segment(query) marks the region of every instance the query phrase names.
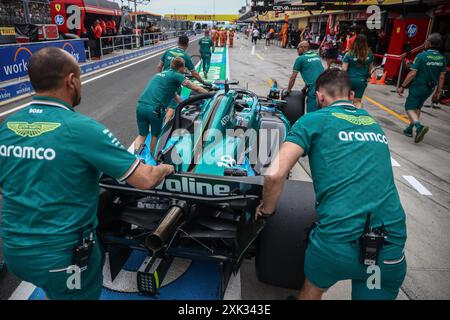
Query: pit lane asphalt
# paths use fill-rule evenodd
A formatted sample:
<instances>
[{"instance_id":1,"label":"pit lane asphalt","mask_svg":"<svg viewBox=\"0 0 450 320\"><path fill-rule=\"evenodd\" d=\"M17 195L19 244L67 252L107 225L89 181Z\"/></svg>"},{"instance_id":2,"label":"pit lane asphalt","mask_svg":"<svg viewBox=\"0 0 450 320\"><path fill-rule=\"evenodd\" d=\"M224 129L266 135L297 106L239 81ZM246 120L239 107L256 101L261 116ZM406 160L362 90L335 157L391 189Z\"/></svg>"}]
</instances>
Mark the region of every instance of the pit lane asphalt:
<instances>
[{"instance_id":1,"label":"pit lane asphalt","mask_svg":"<svg viewBox=\"0 0 450 320\"><path fill-rule=\"evenodd\" d=\"M82 100L80 105L76 107L76 111L95 119L110 129L122 143L123 145L127 146L131 144L137 134L135 111L136 103L140 94L149 80L156 72L156 68L162 53L154 57L122 69L118 71L89 82L82 86ZM0 275L0 300L8 299L21 281L17 279L7 271ZM155 53L141 57L131 62L91 75L82 78L82 82L84 82L104 74L154 55ZM0 114L29 102L32 98L28 98L0 107ZM190 55L198 55L199 50L198 41L193 41L187 50ZM0 117L0 123L4 121L9 115ZM0 238L0 260L2 259L1 240ZM0 194L0 207L1 209L2 199ZM198 61L193 60L194 64Z\"/></svg>"}]
</instances>

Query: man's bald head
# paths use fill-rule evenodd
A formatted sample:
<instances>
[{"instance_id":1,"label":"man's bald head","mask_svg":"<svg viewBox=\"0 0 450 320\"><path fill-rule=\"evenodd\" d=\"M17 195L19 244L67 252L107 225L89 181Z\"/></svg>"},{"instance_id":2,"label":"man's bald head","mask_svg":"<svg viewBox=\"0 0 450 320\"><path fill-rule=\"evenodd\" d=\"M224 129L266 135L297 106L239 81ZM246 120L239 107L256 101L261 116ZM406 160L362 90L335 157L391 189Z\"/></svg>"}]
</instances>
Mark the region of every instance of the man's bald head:
<instances>
[{"instance_id":1,"label":"man's bald head","mask_svg":"<svg viewBox=\"0 0 450 320\"><path fill-rule=\"evenodd\" d=\"M309 49L310 46L308 41L301 41L298 46L298 47L302 47L306 49Z\"/></svg>"},{"instance_id":2,"label":"man's bald head","mask_svg":"<svg viewBox=\"0 0 450 320\"><path fill-rule=\"evenodd\" d=\"M37 93L42 92L56 90L61 88L64 82L63 80L70 74L73 73L78 77L80 73L80 70L77 62L74 57L67 52L57 47L46 47L34 53L29 60L28 68L28 72L31 84Z\"/></svg>"},{"instance_id":3,"label":"man's bald head","mask_svg":"<svg viewBox=\"0 0 450 320\"><path fill-rule=\"evenodd\" d=\"M439 49L442 43L442 36L438 33L433 33L428 36L427 41L429 45L429 47Z\"/></svg>"},{"instance_id":4,"label":"man's bald head","mask_svg":"<svg viewBox=\"0 0 450 320\"><path fill-rule=\"evenodd\" d=\"M310 46L308 42L306 41L302 41L298 44L297 49L297 50L299 54L303 54L305 52L309 51Z\"/></svg>"}]
</instances>

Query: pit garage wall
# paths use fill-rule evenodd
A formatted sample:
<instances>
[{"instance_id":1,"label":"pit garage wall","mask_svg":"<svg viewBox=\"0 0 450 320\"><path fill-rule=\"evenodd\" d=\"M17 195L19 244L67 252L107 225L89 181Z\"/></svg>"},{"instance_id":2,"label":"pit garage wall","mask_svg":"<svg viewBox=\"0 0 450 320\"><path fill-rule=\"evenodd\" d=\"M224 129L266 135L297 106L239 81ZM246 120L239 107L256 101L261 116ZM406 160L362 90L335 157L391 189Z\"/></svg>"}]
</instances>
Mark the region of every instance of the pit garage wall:
<instances>
[{"instance_id":1,"label":"pit garage wall","mask_svg":"<svg viewBox=\"0 0 450 320\"><path fill-rule=\"evenodd\" d=\"M404 0L405 7L403 8L401 0L385 0L381 6L381 9L384 13L383 24L388 20L392 28L388 28L390 32L389 47L387 51L385 68L389 79L396 79L398 75L402 58L404 55L404 43L407 41L411 42L412 52L406 56L408 61L412 61L417 53L420 53L423 49L422 45L430 31L439 32L445 36L449 31L450 4L444 0L423 0L420 6L418 0ZM328 17L331 13L334 26L338 20L343 28L344 24L355 23L361 25L365 24L369 15L366 12L367 5L378 5L378 2L374 0L361 0L358 2L366 6L363 10L353 10L348 12L340 11L327 11L322 13L318 11L306 12L286 12L289 16L289 23L302 29L307 25L309 26L311 31L317 36L320 29L320 34L323 35ZM270 12L263 16L259 16L259 21L270 23L275 23L282 24L285 18L285 12L277 15L274 12ZM407 15L407 26L411 25L415 25L416 32L411 33L412 37L406 39L404 22L401 23L395 19L402 14L404 8ZM450 62L450 42L447 35L445 53ZM385 52L378 52L377 58L381 61Z\"/></svg>"},{"instance_id":2,"label":"pit garage wall","mask_svg":"<svg viewBox=\"0 0 450 320\"><path fill-rule=\"evenodd\" d=\"M157 51L173 46L177 40L175 40L164 44L156 45L151 47L126 54L104 59L103 60L84 64L80 66L82 74L88 73L112 66L114 65L130 59L148 54ZM34 92L30 82L24 79L24 80L16 83L5 85L2 87L0 82L0 109L2 104L6 104L10 100L26 95L30 95Z\"/></svg>"}]
</instances>

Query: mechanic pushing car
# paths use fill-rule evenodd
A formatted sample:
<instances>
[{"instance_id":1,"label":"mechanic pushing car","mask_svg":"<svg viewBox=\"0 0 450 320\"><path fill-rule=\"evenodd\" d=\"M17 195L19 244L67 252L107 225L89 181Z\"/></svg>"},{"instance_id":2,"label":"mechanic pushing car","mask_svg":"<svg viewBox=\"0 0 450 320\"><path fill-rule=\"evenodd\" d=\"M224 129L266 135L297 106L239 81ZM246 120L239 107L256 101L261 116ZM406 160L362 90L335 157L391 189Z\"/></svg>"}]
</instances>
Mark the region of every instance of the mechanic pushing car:
<instances>
[{"instance_id":1,"label":"mechanic pushing car","mask_svg":"<svg viewBox=\"0 0 450 320\"><path fill-rule=\"evenodd\" d=\"M405 215L394 182L387 139L379 124L364 110L356 108L351 101L354 95L347 73L337 69L329 69L320 75L316 82L317 98L319 105L322 109L302 117L296 122L287 136L265 178L262 202L256 211L256 217L263 216L269 217L276 212L277 203L282 193L287 175L301 156L308 155L316 197L317 222L310 232L304 263L305 283L298 296L299 299L320 299L325 291L340 280L352 279L352 299L395 299L406 274L406 263L404 252L406 237ZM379 283L375 282L370 287L368 279L374 272L378 272Z\"/></svg>"},{"instance_id":2,"label":"mechanic pushing car","mask_svg":"<svg viewBox=\"0 0 450 320\"><path fill-rule=\"evenodd\" d=\"M170 69L172 60L177 57L181 57L185 62L185 66L191 73L193 77L203 85L207 85L195 69L195 67L190 56L186 52L189 45L189 38L185 35L179 36L178 45L176 48L168 49L163 55L157 67L157 72L159 73L166 70Z\"/></svg>"},{"instance_id":3,"label":"mechanic pushing car","mask_svg":"<svg viewBox=\"0 0 450 320\"><path fill-rule=\"evenodd\" d=\"M97 222L97 209L99 193L99 175L103 172L140 189L148 189L157 185L175 169L169 165L149 166L141 163L137 158L126 150L108 129L95 121L73 110L81 101L80 69L74 57L65 51L55 47L47 47L34 53L29 60L28 71L31 83L37 93L28 106L8 117L0 126L0 187L3 193L2 224L3 254L8 268L14 275L43 289L48 299L99 299L102 283L103 254L95 233Z\"/></svg>"},{"instance_id":4,"label":"mechanic pushing car","mask_svg":"<svg viewBox=\"0 0 450 320\"><path fill-rule=\"evenodd\" d=\"M429 35L425 43L425 51L417 55L412 66L410 71L401 85L398 89L398 94L402 96L405 88L410 84L408 96L405 103L405 107L410 123L403 131L406 136L413 137L413 128L415 127L416 131L415 142L417 143L421 142L428 131L430 127L423 126L420 122L421 109L424 103L428 98L436 87L435 91L432 98L433 102L438 102L442 93L445 81L446 69L446 57L438 51L442 42L442 36L438 33L434 33Z\"/></svg>"},{"instance_id":5,"label":"mechanic pushing car","mask_svg":"<svg viewBox=\"0 0 450 320\"><path fill-rule=\"evenodd\" d=\"M209 71L211 62L211 56L215 49L214 43L211 38L210 36L210 32L209 30L205 30L204 37L199 40L200 52L201 57L202 61L202 67L204 75L204 78L207 79L207 75Z\"/></svg>"},{"instance_id":6,"label":"mechanic pushing car","mask_svg":"<svg viewBox=\"0 0 450 320\"><path fill-rule=\"evenodd\" d=\"M298 45L297 50L299 57L297 57L293 67L293 71L291 76L289 80L288 88L286 93L289 94L294 86L299 71L305 83L307 99L306 97L307 112L309 113L317 110L318 108L316 98L316 91L315 84L316 80L319 76L324 70L321 60L319 56L316 52L310 50L310 46L307 41L303 41Z\"/></svg>"},{"instance_id":7,"label":"mechanic pushing car","mask_svg":"<svg viewBox=\"0 0 450 320\"><path fill-rule=\"evenodd\" d=\"M140 96L138 102L136 112L138 131L138 136L134 141L135 150L139 150L144 144L149 132L149 125L151 128L151 133L152 137L151 141L150 150L153 151L164 123L171 119L177 106L171 103L172 100L181 103L182 99L177 93L183 85L198 93L208 93L208 91L198 86L190 81L184 76L185 62L180 56L171 60L171 68L155 75L148 83L146 87Z\"/></svg>"}]
</instances>

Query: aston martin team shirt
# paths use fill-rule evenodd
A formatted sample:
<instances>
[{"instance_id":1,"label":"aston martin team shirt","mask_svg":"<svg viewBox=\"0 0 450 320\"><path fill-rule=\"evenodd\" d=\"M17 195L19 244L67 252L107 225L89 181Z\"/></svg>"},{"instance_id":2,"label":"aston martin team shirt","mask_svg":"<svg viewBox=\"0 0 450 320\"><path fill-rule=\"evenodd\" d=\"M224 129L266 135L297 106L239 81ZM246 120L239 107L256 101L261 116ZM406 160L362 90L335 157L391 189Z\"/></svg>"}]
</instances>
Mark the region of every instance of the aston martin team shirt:
<instances>
[{"instance_id":1,"label":"aston martin team shirt","mask_svg":"<svg viewBox=\"0 0 450 320\"><path fill-rule=\"evenodd\" d=\"M172 69L170 69L159 73L158 73L150 80L139 98L138 102L143 102L151 107L152 111L159 109L165 110L169 105L175 94L181 87L186 81L186 79L184 75ZM176 108L177 104L170 107Z\"/></svg>"},{"instance_id":2,"label":"aston martin team shirt","mask_svg":"<svg viewBox=\"0 0 450 320\"><path fill-rule=\"evenodd\" d=\"M36 97L30 105L10 116L0 126L0 187L3 193L2 228L3 250L15 250L16 256L19 252L24 254L37 253L43 250L57 250L71 248L76 244L80 229L95 228L97 224L97 207L99 192L99 176L101 171L120 180L126 180L139 164L138 159L127 151L108 129L91 119L74 111L70 106L61 101L43 97Z\"/></svg>"},{"instance_id":3,"label":"aston martin team shirt","mask_svg":"<svg viewBox=\"0 0 450 320\"><path fill-rule=\"evenodd\" d=\"M185 62L185 67L190 71L195 70L195 67L190 56L186 52L186 51L181 48L177 47L177 48L170 49L166 51L163 55L160 60L163 62L163 71L168 70L171 68L171 64L172 60L178 57L181 57Z\"/></svg>"},{"instance_id":4,"label":"aston martin team shirt","mask_svg":"<svg viewBox=\"0 0 450 320\"><path fill-rule=\"evenodd\" d=\"M446 57L438 51L434 49L429 49L417 55L411 68L413 70L417 71L417 74L413 81L411 85L412 88L423 86L427 87L428 85L430 90L438 83L439 79L441 73L445 73L447 69L446 66L447 66Z\"/></svg>"},{"instance_id":5,"label":"aston martin team shirt","mask_svg":"<svg viewBox=\"0 0 450 320\"><path fill-rule=\"evenodd\" d=\"M293 67L293 71L300 73L305 83L308 87L315 86L316 81L319 76L324 70L320 57L316 52L312 51L308 51L297 57Z\"/></svg>"},{"instance_id":6,"label":"aston martin team shirt","mask_svg":"<svg viewBox=\"0 0 450 320\"><path fill-rule=\"evenodd\" d=\"M199 42L200 50L200 54L203 55L211 55L212 53L212 49L214 48L214 44L211 38L206 36L202 38L201 38Z\"/></svg>"},{"instance_id":7,"label":"aston martin team shirt","mask_svg":"<svg viewBox=\"0 0 450 320\"><path fill-rule=\"evenodd\" d=\"M387 138L379 124L364 110L355 108L351 101L338 101L329 106L305 115L295 123L285 140L296 144L303 148L309 159L314 187L316 194L316 208L318 216L317 234L327 241L336 242L350 242L358 240L362 234L368 213L372 215L371 226L376 227L384 225L388 233L388 241L396 244L403 245L406 239L405 213L401 205L396 187L395 187Z\"/></svg>"}]
</instances>

